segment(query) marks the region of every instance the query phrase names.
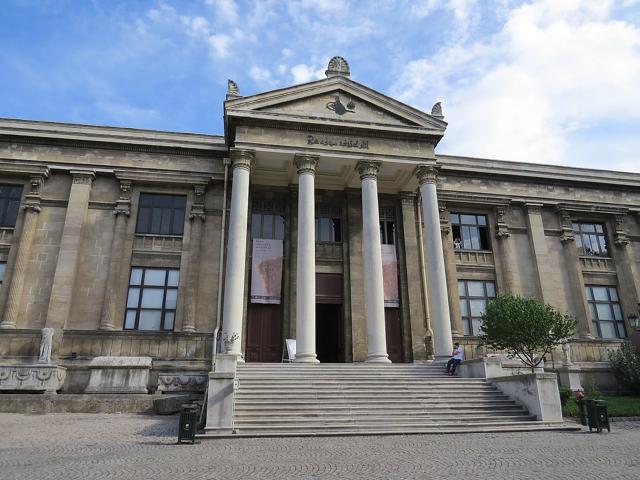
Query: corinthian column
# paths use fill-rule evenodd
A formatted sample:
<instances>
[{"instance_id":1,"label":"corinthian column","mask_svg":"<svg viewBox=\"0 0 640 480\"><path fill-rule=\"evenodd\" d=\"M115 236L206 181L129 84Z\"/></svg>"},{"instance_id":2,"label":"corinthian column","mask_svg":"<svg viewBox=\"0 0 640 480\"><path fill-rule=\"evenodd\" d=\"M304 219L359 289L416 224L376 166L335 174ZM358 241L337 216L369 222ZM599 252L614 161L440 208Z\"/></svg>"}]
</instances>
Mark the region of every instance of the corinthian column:
<instances>
[{"instance_id":1,"label":"corinthian column","mask_svg":"<svg viewBox=\"0 0 640 480\"><path fill-rule=\"evenodd\" d=\"M131 199L131 181L120 180L120 196L113 211L115 218L114 232L112 240L108 274L104 297L102 313L100 321L100 330L112 331L116 329L116 322L122 322L123 318L117 319L117 313L119 298L118 292L122 289L121 269L123 246L125 241L127 221L130 215Z\"/></svg>"},{"instance_id":2,"label":"corinthian column","mask_svg":"<svg viewBox=\"0 0 640 480\"><path fill-rule=\"evenodd\" d=\"M295 163L299 177L298 212L297 263L296 327L296 362L317 363L316 353L315 276L315 206L314 185L315 173L318 163L318 157L306 155L296 155Z\"/></svg>"},{"instance_id":3,"label":"corinthian column","mask_svg":"<svg viewBox=\"0 0 640 480\"><path fill-rule=\"evenodd\" d=\"M195 324L197 305L198 281L200 270L200 264L202 225L205 220L204 203L205 185L196 185L194 188L194 199L189 216L191 223L189 263L188 272L185 317L182 328L183 332L196 332Z\"/></svg>"},{"instance_id":4,"label":"corinthian column","mask_svg":"<svg viewBox=\"0 0 640 480\"><path fill-rule=\"evenodd\" d=\"M18 246L18 250L10 281L9 291L4 316L0 325L0 329L10 329L15 328L17 324L24 285L27 266L30 258L32 244L37 224L37 220L38 214L41 210L40 203L40 195L43 182L46 176L31 176L30 183L31 186L29 194L26 195L23 207L25 213L21 235Z\"/></svg>"},{"instance_id":5,"label":"corinthian column","mask_svg":"<svg viewBox=\"0 0 640 480\"><path fill-rule=\"evenodd\" d=\"M227 353L242 357L241 346L241 340L243 329L243 312L247 233L249 187L250 171L254 157L254 153L247 150L231 149L231 159L233 174L230 213L228 232L223 317L223 335L229 338L237 337L229 346Z\"/></svg>"},{"instance_id":6,"label":"corinthian column","mask_svg":"<svg viewBox=\"0 0 640 480\"><path fill-rule=\"evenodd\" d=\"M436 182L437 166L421 165L415 170L419 181L422 201L424 228L424 237L427 267L427 276L428 296L431 313L431 323L433 332L435 356L436 360L442 360L450 357L453 346L452 341L446 277L436 188Z\"/></svg>"},{"instance_id":7,"label":"corinthian column","mask_svg":"<svg viewBox=\"0 0 640 480\"><path fill-rule=\"evenodd\" d=\"M367 327L368 347L367 362L375 362L390 363L386 348L386 341L383 276L380 231L377 184L377 177L381 162L362 161L356 166L362 182L363 232L363 258L365 270L365 300Z\"/></svg>"}]
</instances>

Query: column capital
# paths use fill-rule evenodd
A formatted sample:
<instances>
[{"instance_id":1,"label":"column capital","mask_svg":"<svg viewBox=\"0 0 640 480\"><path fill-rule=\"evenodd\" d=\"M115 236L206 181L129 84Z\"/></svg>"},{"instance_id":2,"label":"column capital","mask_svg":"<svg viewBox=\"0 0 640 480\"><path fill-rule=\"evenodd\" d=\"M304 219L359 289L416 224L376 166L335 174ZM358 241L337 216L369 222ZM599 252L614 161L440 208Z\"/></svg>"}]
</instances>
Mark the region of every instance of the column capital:
<instances>
[{"instance_id":1,"label":"column capital","mask_svg":"<svg viewBox=\"0 0 640 480\"><path fill-rule=\"evenodd\" d=\"M524 205L526 209L528 214L537 215L541 215L541 209L544 205L542 203L532 202L526 202Z\"/></svg>"},{"instance_id":2,"label":"column capital","mask_svg":"<svg viewBox=\"0 0 640 480\"><path fill-rule=\"evenodd\" d=\"M406 205L415 206L417 195L415 192L400 192L399 195L401 202L402 205Z\"/></svg>"},{"instance_id":3,"label":"column capital","mask_svg":"<svg viewBox=\"0 0 640 480\"><path fill-rule=\"evenodd\" d=\"M22 207L25 211L29 211L39 213L41 210L40 201L41 203L41 193L44 182L46 175L34 175L30 177L30 188L29 192L25 197L25 202Z\"/></svg>"},{"instance_id":4,"label":"column capital","mask_svg":"<svg viewBox=\"0 0 640 480\"><path fill-rule=\"evenodd\" d=\"M451 225L447 207L445 202L439 202L438 205L439 217L441 233L445 235L449 234L451 230Z\"/></svg>"},{"instance_id":5,"label":"column capital","mask_svg":"<svg viewBox=\"0 0 640 480\"><path fill-rule=\"evenodd\" d=\"M188 218L191 220L197 219L204 222L205 218L204 205L205 185L198 184L193 186L194 192L194 200L192 204L190 213Z\"/></svg>"},{"instance_id":6,"label":"column capital","mask_svg":"<svg viewBox=\"0 0 640 480\"><path fill-rule=\"evenodd\" d=\"M571 215L569 211L565 208L559 207L557 211L560 217L561 235L560 239L561 243L565 244L570 243L575 241L575 235L573 229Z\"/></svg>"},{"instance_id":7,"label":"column capital","mask_svg":"<svg viewBox=\"0 0 640 480\"><path fill-rule=\"evenodd\" d=\"M496 221L496 237L500 239L508 238L510 235L509 228L508 224L506 220L506 216L508 212L508 205L503 205L495 207Z\"/></svg>"},{"instance_id":8,"label":"column capital","mask_svg":"<svg viewBox=\"0 0 640 480\"><path fill-rule=\"evenodd\" d=\"M233 169L237 168L241 168L250 171L253 165L255 157L255 152L251 150L232 148L230 151L230 159Z\"/></svg>"},{"instance_id":9,"label":"column capital","mask_svg":"<svg viewBox=\"0 0 640 480\"><path fill-rule=\"evenodd\" d=\"M357 163L356 168L360 176L360 180L364 180L368 178L376 180L381 166L381 161L374 161L364 160Z\"/></svg>"},{"instance_id":10,"label":"column capital","mask_svg":"<svg viewBox=\"0 0 640 480\"><path fill-rule=\"evenodd\" d=\"M120 195L113 212L114 216L123 215L129 218L130 214L131 196L132 182L129 180L120 180Z\"/></svg>"},{"instance_id":11,"label":"column capital","mask_svg":"<svg viewBox=\"0 0 640 480\"><path fill-rule=\"evenodd\" d=\"M92 170L71 170L70 173L72 175L73 181L72 179L73 184L84 184L91 185L95 177L95 172Z\"/></svg>"},{"instance_id":12,"label":"column capital","mask_svg":"<svg viewBox=\"0 0 640 480\"><path fill-rule=\"evenodd\" d=\"M438 172L441 166L435 165L419 165L415 170L415 174L419 181L420 185L427 183L435 184L437 180Z\"/></svg>"},{"instance_id":13,"label":"column capital","mask_svg":"<svg viewBox=\"0 0 640 480\"><path fill-rule=\"evenodd\" d=\"M618 214L614 216L614 244L619 247L625 247L630 244L630 240L628 239L625 228L625 214Z\"/></svg>"},{"instance_id":14,"label":"column capital","mask_svg":"<svg viewBox=\"0 0 640 480\"><path fill-rule=\"evenodd\" d=\"M314 155L300 154L296 154L294 158L294 163L297 169L298 176L305 173L315 174L319 161L319 157Z\"/></svg>"}]
</instances>

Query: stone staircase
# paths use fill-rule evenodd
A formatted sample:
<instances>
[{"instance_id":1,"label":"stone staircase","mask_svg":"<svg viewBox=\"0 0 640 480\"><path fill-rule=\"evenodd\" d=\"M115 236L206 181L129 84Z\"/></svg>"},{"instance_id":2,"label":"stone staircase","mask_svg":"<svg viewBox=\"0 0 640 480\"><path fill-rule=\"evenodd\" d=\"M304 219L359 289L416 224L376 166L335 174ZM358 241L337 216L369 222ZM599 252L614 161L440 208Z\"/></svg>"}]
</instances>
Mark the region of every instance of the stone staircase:
<instances>
[{"instance_id":1,"label":"stone staircase","mask_svg":"<svg viewBox=\"0 0 640 480\"><path fill-rule=\"evenodd\" d=\"M239 386L236 392L234 424L237 436L295 436L352 435L476 432L550 430L572 428L562 423L547 423L538 421L524 409L484 379L471 379L445 376L442 365L432 364L272 364L249 363L238 365Z\"/></svg>"}]
</instances>

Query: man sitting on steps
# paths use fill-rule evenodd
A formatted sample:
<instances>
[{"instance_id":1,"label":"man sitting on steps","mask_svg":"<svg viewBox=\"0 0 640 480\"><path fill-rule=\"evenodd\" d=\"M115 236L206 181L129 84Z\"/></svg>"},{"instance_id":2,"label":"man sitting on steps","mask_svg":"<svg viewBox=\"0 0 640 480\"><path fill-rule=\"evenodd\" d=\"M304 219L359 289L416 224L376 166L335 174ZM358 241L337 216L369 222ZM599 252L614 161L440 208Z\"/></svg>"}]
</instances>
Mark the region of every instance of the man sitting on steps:
<instances>
[{"instance_id":1,"label":"man sitting on steps","mask_svg":"<svg viewBox=\"0 0 640 480\"><path fill-rule=\"evenodd\" d=\"M457 341L454 345L454 349L452 353L452 357L447 363L447 374L451 376L455 374L455 370L462 360L463 358L463 349Z\"/></svg>"}]
</instances>

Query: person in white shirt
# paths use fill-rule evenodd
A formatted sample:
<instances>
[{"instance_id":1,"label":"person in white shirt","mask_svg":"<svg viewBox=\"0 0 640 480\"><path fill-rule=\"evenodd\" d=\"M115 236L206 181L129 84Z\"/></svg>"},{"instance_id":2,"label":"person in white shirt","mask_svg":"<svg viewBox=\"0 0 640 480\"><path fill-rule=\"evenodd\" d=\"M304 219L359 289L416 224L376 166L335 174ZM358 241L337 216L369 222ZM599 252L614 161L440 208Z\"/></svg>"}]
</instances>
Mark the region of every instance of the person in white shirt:
<instances>
[{"instance_id":1,"label":"person in white shirt","mask_svg":"<svg viewBox=\"0 0 640 480\"><path fill-rule=\"evenodd\" d=\"M452 353L452 357L447 363L447 374L451 376L455 374L455 370L462 360L464 354L463 349L457 341L454 345L454 349Z\"/></svg>"}]
</instances>

